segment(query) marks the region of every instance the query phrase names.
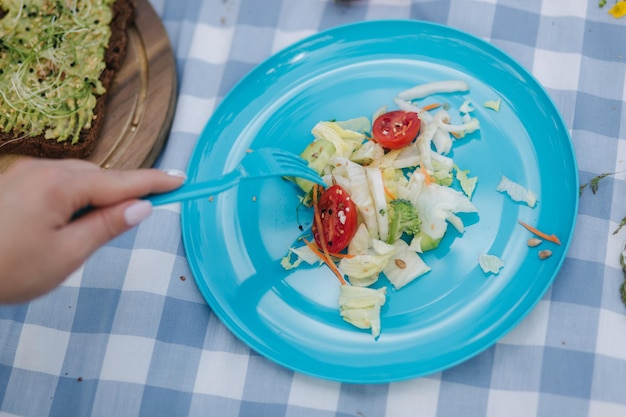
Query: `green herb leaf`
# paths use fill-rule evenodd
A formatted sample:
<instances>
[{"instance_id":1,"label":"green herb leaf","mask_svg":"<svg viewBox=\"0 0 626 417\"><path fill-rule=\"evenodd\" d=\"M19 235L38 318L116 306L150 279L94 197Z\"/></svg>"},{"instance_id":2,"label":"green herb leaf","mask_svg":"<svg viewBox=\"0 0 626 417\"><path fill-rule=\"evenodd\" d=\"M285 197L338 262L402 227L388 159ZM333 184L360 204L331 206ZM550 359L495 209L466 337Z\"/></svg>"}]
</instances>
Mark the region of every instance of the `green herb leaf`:
<instances>
[{"instance_id":1,"label":"green herb leaf","mask_svg":"<svg viewBox=\"0 0 626 417\"><path fill-rule=\"evenodd\" d=\"M590 188L593 194L596 194L598 190L600 181L605 178L609 176L617 174L617 172L611 172L609 173L604 173L597 176L591 179L588 183L582 184L579 188L579 196L582 195L582 191L588 186L590 186Z\"/></svg>"},{"instance_id":2,"label":"green herb leaf","mask_svg":"<svg viewBox=\"0 0 626 417\"><path fill-rule=\"evenodd\" d=\"M619 257L619 262L622 267L622 271L624 274L624 283L623 281L619 288L620 297L622 300L622 304L623 302L625 307L626 305L626 260L624 257L624 253L626 252L626 248L624 248L620 254Z\"/></svg>"},{"instance_id":3,"label":"green herb leaf","mask_svg":"<svg viewBox=\"0 0 626 417\"><path fill-rule=\"evenodd\" d=\"M598 189L600 180L604 179L608 176L615 174L613 173L604 173L592 179L590 183L593 194L597 194L596 193Z\"/></svg>"},{"instance_id":4,"label":"green herb leaf","mask_svg":"<svg viewBox=\"0 0 626 417\"><path fill-rule=\"evenodd\" d=\"M626 215L621 221L617 228L613 233L614 235L618 233L625 225L626 227Z\"/></svg>"}]
</instances>

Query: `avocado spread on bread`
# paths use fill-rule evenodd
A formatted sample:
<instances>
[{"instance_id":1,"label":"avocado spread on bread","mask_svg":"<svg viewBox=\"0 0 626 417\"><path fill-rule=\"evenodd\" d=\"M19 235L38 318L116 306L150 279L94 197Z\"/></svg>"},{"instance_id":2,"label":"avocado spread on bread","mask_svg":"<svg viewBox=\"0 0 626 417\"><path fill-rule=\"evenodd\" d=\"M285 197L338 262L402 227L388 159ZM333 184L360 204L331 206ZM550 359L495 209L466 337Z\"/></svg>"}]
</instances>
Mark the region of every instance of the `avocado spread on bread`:
<instances>
[{"instance_id":1,"label":"avocado spread on bread","mask_svg":"<svg viewBox=\"0 0 626 417\"><path fill-rule=\"evenodd\" d=\"M99 78L106 67L104 55L111 35L112 4L115 0L2 0L0 14L0 132L18 137L43 135L47 139L62 142L69 141L76 144L82 129L89 129L93 120L97 97L106 91Z\"/></svg>"}]
</instances>

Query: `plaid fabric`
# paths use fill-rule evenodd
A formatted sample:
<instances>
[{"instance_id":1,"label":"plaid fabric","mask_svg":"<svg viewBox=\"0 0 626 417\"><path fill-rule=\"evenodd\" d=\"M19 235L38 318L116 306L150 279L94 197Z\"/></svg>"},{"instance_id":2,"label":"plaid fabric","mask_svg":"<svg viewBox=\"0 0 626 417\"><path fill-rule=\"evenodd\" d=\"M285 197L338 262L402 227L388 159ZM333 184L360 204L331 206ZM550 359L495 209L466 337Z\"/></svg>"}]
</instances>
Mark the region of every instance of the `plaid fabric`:
<instances>
[{"instance_id":1,"label":"plaid fabric","mask_svg":"<svg viewBox=\"0 0 626 417\"><path fill-rule=\"evenodd\" d=\"M386 18L418 19L456 27L488 41L510 54L539 79L556 103L571 131L583 184L602 172L620 172L603 180L595 196L586 189L581 198L575 234L568 256L551 289L522 323L498 343L472 359L446 371L425 377L391 384L355 385L320 380L290 371L252 352L225 328L204 302L192 279L181 243L179 209L174 205L156 209L151 218L99 250L57 290L28 304L0 307L0 416L200 416L301 417L362 416L483 417L626 416L626 311L617 290L623 279L618 257L626 232L613 234L626 210L626 20L610 16L595 0L473 0L359 0L336 2L329 0L151 0L163 20L175 52L180 85L177 109L168 144L158 162L158 167L185 169L197 138L215 107L241 77L267 57L293 42L324 29L356 21Z\"/></svg>"}]
</instances>

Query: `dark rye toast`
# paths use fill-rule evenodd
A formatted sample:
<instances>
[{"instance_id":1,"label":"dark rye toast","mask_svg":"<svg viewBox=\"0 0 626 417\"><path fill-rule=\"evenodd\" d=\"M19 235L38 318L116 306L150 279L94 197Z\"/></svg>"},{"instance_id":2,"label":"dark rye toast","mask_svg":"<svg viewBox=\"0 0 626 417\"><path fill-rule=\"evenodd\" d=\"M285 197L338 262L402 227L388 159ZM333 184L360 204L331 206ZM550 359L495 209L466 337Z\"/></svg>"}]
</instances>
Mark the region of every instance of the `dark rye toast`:
<instances>
[{"instance_id":1,"label":"dark rye toast","mask_svg":"<svg viewBox=\"0 0 626 417\"><path fill-rule=\"evenodd\" d=\"M99 78L104 90L101 94L95 94L95 105L90 125L81 129L77 139L60 141L53 138L46 138L43 133L35 136L29 135L15 127L7 133L0 125L0 154L14 154L50 158L84 158L90 155L96 144L105 119L107 95L117 73L121 68L126 55L128 39L128 28L133 20L135 7L131 0L116 0L112 6L112 18L109 25L110 29L110 38L104 53L104 60L106 65ZM6 17L6 12L0 9L0 19ZM0 106L2 103L2 97L0 97ZM90 57L82 57L87 60ZM7 111L3 107L1 111Z\"/></svg>"}]
</instances>

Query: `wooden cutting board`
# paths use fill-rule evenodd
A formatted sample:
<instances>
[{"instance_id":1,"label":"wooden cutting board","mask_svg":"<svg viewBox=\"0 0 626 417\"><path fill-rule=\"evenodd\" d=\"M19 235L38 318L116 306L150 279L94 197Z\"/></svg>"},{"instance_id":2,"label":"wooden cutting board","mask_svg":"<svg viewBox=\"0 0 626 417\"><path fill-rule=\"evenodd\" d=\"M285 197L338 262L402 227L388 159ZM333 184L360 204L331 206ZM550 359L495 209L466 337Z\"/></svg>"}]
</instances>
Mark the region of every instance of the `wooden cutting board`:
<instances>
[{"instance_id":1,"label":"wooden cutting board","mask_svg":"<svg viewBox=\"0 0 626 417\"><path fill-rule=\"evenodd\" d=\"M173 52L167 34L159 17L147 0L135 0L136 7L134 24L129 28L129 38L127 54L123 65L116 77L113 85L109 92L104 125L97 144L92 154L86 159L108 169L132 169L152 166L167 140L175 109L177 89L176 70ZM0 155L0 172L4 171L22 156L14 155Z\"/></svg>"}]
</instances>

